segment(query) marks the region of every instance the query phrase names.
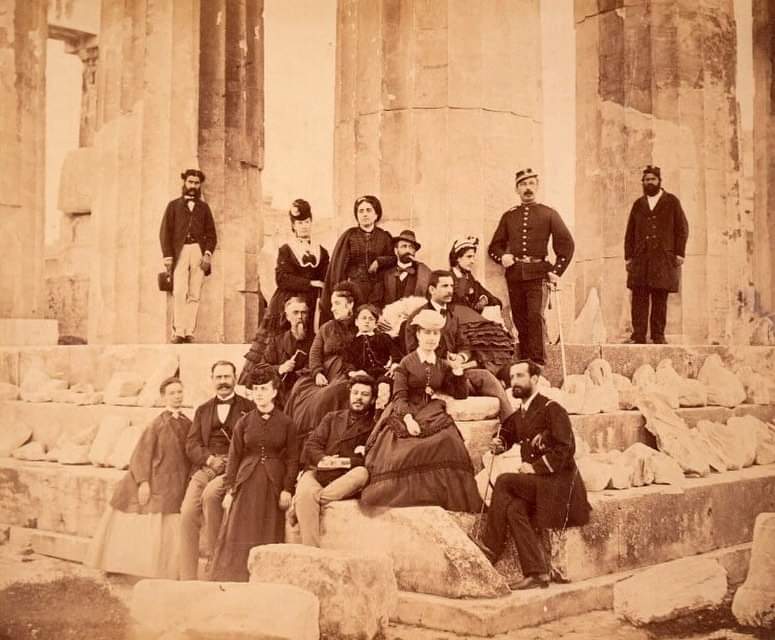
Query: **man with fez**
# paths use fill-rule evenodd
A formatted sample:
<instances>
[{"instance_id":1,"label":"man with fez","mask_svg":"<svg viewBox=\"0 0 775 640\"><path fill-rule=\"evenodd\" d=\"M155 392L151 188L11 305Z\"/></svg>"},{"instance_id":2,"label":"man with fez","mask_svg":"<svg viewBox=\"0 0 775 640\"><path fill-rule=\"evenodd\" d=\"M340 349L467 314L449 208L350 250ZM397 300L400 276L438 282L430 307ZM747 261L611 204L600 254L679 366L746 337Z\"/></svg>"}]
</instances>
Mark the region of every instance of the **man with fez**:
<instances>
[{"instance_id":1,"label":"man with fez","mask_svg":"<svg viewBox=\"0 0 775 640\"><path fill-rule=\"evenodd\" d=\"M537 202L538 176L531 168L516 171L515 182L521 204L514 206L503 214L488 248L489 257L504 267L513 322L518 333L520 357L545 365L545 337L546 333L544 315L547 299L546 279L555 285L569 265L574 252L574 241L558 212L547 206ZM546 260L549 238L557 261L553 265Z\"/></svg>"},{"instance_id":2,"label":"man with fez","mask_svg":"<svg viewBox=\"0 0 775 640\"><path fill-rule=\"evenodd\" d=\"M275 402L279 409L283 409L285 401L299 376L299 372L307 366L309 354L314 335L308 322L309 312L307 301L300 297L294 296L285 301L284 314L291 328L280 334L269 337L262 356L257 363L250 360L251 350L246 357L246 362L240 377L240 381L248 380L252 371L260 364L267 364L272 366L278 374L280 381L280 387Z\"/></svg>"},{"instance_id":3,"label":"man with fez","mask_svg":"<svg viewBox=\"0 0 775 640\"><path fill-rule=\"evenodd\" d=\"M657 344L666 344L665 333L668 294L679 290L681 266L684 262L685 250L689 232L687 219L678 198L661 188L661 171L659 167L649 165L643 170L642 185L644 195L635 200L630 212L625 235L625 260L627 272L627 287L632 291L631 316L633 331L629 342L639 344L646 343L647 324L650 329L651 341Z\"/></svg>"},{"instance_id":4,"label":"man with fez","mask_svg":"<svg viewBox=\"0 0 775 640\"><path fill-rule=\"evenodd\" d=\"M184 182L182 196L169 202L162 218L160 230L160 240L165 270L173 273L173 296L174 302L172 343L191 343L193 339L203 280L211 271L211 259L216 246L217 238L213 216L208 204L201 199L201 186L205 179L204 173L195 169L188 169L180 175Z\"/></svg>"},{"instance_id":5,"label":"man with fez","mask_svg":"<svg viewBox=\"0 0 775 640\"><path fill-rule=\"evenodd\" d=\"M499 401L501 422L513 413L513 408L500 381L488 370L480 367L471 358L470 348L460 330L460 321L456 307L452 300L454 292L454 279L451 271L433 270L431 274L426 296L428 301L408 317L402 326L406 353L412 353L417 347L417 326L412 324L414 317L425 308L439 312L445 319L445 325L441 332L441 339L436 352L439 357L447 360L451 363L458 362L464 369L471 395L495 396Z\"/></svg>"},{"instance_id":6,"label":"man with fez","mask_svg":"<svg viewBox=\"0 0 775 640\"><path fill-rule=\"evenodd\" d=\"M564 529L570 526L582 526L588 522L590 509L585 486L574 462L575 443L569 415L562 406L538 393L540 367L532 361L519 360L511 365L508 372L513 395L521 400L521 406L502 426L499 437L493 438L491 446L493 453L500 453L516 444L520 444L522 463L517 473L503 473L496 479L482 541L473 540L493 564L503 552L508 530L515 542L524 578L508 586L514 590L548 586L550 575L549 559L545 557L536 529Z\"/></svg>"},{"instance_id":7,"label":"man with fez","mask_svg":"<svg viewBox=\"0 0 775 640\"><path fill-rule=\"evenodd\" d=\"M223 516L222 501L225 493L223 482L233 428L240 418L255 408L253 402L235 393L236 371L232 362L220 360L211 366L211 380L216 395L195 409L194 418L186 439L186 453L193 470L181 507L180 566L180 579L185 580L197 580L200 529L204 523L205 547L208 557L212 557Z\"/></svg>"},{"instance_id":8,"label":"man with fez","mask_svg":"<svg viewBox=\"0 0 775 640\"><path fill-rule=\"evenodd\" d=\"M378 283L372 290L369 296L369 302L378 306L383 307L405 297L414 296L424 296L429 282L431 271L426 265L415 258L416 254L422 246L416 239L415 233L410 230L404 230L398 236L393 237L393 250L396 257L396 265L384 270Z\"/></svg>"},{"instance_id":9,"label":"man with fez","mask_svg":"<svg viewBox=\"0 0 775 640\"><path fill-rule=\"evenodd\" d=\"M376 397L376 381L368 374L358 373L349 380L349 409L328 412L307 439L301 457L305 470L298 481L294 502L295 517L298 521L302 543L319 547L321 506L356 495L368 482L368 473L364 465L364 451L366 442L374 426L374 401Z\"/></svg>"}]
</instances>

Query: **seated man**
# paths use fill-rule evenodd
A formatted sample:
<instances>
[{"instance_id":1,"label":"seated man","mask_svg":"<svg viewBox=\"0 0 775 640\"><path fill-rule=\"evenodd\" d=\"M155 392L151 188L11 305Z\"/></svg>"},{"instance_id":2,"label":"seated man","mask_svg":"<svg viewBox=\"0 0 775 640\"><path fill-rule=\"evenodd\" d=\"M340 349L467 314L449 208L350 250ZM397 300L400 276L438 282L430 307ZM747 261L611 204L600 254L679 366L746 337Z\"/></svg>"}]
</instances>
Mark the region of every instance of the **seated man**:
<instances>
[{"instance_id":1,"label":"seated man","mask_svg":"<svg viewBox=\"0 0 775 640\"><path fill-rule=\"evenodd\" d=\"M414 231L404 230L397 236L393 238L393 251L396 257L396 265L384 270L380 279L369 295L369 302L381 308L393 303L402 298L410 296L424 296L429 282L431 271L425 264L416 260L415 256L421 245L416 239Z\"/></svg>"},{"instance_id":2,"label":"seated man","mask_svg":"<svg viewBox=\"0 0 775 640\"><path fill-rule=\"evenodd\" d=\"M417 329L411 322L417 314L424 309L437 310L445 319L445 325L441 332L441 340L435 354L447 360L451 363L458 362L466 369L466 377L469 382L469 394L496 397L499 401L500 408L499 416L502 423L513 413L513 408L504 388L496 376L473 361L467 344L460 329L461 324L456 305L452 301L454 290L454 279L451 271L437 270L432 272L427 292L428 302L408 318L402 327L407 354L416 349L418 344L416 335Z\"/></svg>"},{"instance_id":3,"label":"seated man","mask_svg":"<svg viewBox=\"0 0 775 640\"><path fill-rule=\"evenodd\" d=\"M281 382L276 401L278 408L283 409L285 401L298 378L298 372L306 367L313 338L312 330L307 330L308 309L305 301L298 297L291 297L285 304L284 309L285 315L291 327L283 333L270 338L265 349L262 361L267 364L272 365L279 375Z\"/></svg>"},{"instance_id":4,"label":"seated man","mask_svg":"<svg viewBox=\"0 0 775 640\"><path fill-rule=\"evenodd\" d=\"M487 516L486 527L482 541L474 540L491 562L495 563L504 550L508 528L515 542L524 579L509 585L513 590L549 586L550 566L534 529L561 529L587 524L590 508L584 483L574 462L575 442L568 414L562 406L538 393L539 365L529 360L521 360L511 365L509 373L513 396L521 399L521 407L502 426L499 437L493 438L491 449L498 454L518 442L521 446L522 464L518 473L503 473L497 478Z\"/></svg>"},{"instance_id":5,"label":"seated man","mask_svg":"<svg viewBox=\"0 0 775 640\"><path fill-rule=\"evenodd\" d=\"M298 481L294 502L303 545L319 546L320 530L320 507L330 502L345 499L358 493L368 483L368 473L364 465L364 447L374 425L373 405L376 394L376 381L368 374L357 374L350 379L349 409L329 412L308 437L302 453L301 459L306 468Z\"/></svg>"}]
</instances>

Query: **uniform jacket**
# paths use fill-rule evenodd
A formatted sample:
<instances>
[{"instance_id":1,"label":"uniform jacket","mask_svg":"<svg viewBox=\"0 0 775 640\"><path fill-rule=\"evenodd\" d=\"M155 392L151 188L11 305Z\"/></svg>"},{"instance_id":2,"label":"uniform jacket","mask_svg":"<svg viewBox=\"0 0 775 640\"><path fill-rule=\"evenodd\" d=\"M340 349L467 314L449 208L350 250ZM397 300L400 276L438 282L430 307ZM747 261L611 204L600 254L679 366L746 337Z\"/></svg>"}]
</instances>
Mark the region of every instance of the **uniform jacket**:
<instances>
[{"instance_id":1,"label":"uniform jacket","mask_svg":"<svg viewBox=\"0 0 775 640\"><path fill-rule=\"evenodd\" d=\"M370 411L364 414L353 414L352 424L350 420L351 411L346 409L327 413L320 423L311 433L306 441L302 454L302 463L309 468L315 468L318 463L324 456L333 455L351 458L352 466L363 466L364 458L361 454L355 454L355 449L360 446L364 446L374 426L374 414Z\"/></svg>"},{"instance_id":2,"label":"uniform jacket","mask_svg":"<svg viewBox=\"0 0 775 640\"><path fill-rule=\"evenodd\" d=\"M200 199L196 199L193 211L189 211L186 198L180 197L168 203L161 222L160 231L160 242L163 257L172 257L176 263L184 244L186 237L189 233L197 240L203 254L207 251L214 253L217 242L217 236L213 216L208 204Z\"/></svg>"},{"instance_id":3,"label":"uniform jacket","mask_svg":"<svg viewBox=\"0 0 775 640\"><path fill-rule=\"evenodd\" d=\"M581 526L588 522L590 508L584 483L574 462L575 442L570 420L566 411L558 404L539 393L533 399L524 417L517 410L502 424L501 435L507 448L519 443L523 461L531 464L541 481L538 487L533 522L537 528L563 528L567 526ZM541 442L534 445L534 437L541 435Z\"/></svg>"},{"instance_id":4,"label":"uniform jacket","mask_svg":"<svg viewBox=\"0 0 775 640\"><path fill-rule=\"evenodd\" d=\"M186 453L194 468L197 469L205 464L207 459L212 453L207 446L216 409L216 398L214 397L195 409L194 419L188 432L185 448ZM235 394L235 403L232 408L230 417L234 426L242 416L255 409L254 403L239 394Z\"/></svg>"},{"instance_id":5,"label":"uniform jacket","mask_svg":"<svg viewBox=\"0 0 775 640\"><path fill-rule=\"evenodd\" d=\"M537 262L517 262L505 271L506 282L531 280L545 277L551 271L560 277L569 265L573 255L575 246L572 236L557 211L540 203L517 205L504 213L489 245L488 254L496 263L501 264L503 254L510 253L516 258L529 257L541 260ZM553 266L547 259L549 238L552 242L552 248L556 256L556 262Z\"/></svg>"},{"instance_id":6,"label":"uniform jacket","mask_svg":"<svg viewBox=\"0 0 775 640\"><path fill-rule=\"evenodd\" d=\"M183 413L179 418L174 418L170 412L165 410L144 430L131 456L128 471L116 487L111 502L112 508L129 513L178 513L186 490L189 474L189 463L185 451L185 438L191 422ZM146 505L140 507L137 497L138 486L144 482L150 483L150 499Z\"/></svg>"},{"instance_id":7,"label":"uniform jacket","mask_svg":"<svg viewBox=\"0 0 775 640\"><path fill-rule=\"evenodd\" d=\"M410 270L403 283L398 279L399 271L396 265L381 272L381 277L369 296L369 302L383 307L396 301L403 297L416 296L425 297L432 272L423 262L416 262ZM403 292L399 293L399 285L403 285Z\"/></svg>"},{"instance_id":8,"label":"uniform jacket","mask_svg":"<svg viewBox=\"0 0 775 640\"><path fill-rule=\"evenodd\" d=\"M648 201L645 195L635 200L630 212L625 235L625 260L633 260L628 267L627 287L631 289L635 287L650 287L675 292L679 291L680 277L680 267L677 263L676 256L684 257L689 230L686 216L677 197L671 193L663 192L652 212L649 208Z\"/></svg>"}]
</instances>

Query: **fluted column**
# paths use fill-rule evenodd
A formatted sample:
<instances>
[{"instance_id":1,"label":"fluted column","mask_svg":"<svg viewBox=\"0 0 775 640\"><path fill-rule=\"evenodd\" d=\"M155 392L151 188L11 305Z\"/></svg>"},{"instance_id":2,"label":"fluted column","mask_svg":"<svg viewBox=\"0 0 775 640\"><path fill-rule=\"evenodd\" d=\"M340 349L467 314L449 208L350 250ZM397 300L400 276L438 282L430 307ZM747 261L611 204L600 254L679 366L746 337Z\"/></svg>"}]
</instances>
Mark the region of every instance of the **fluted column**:
<instances>
[{"instance_id":1,"label":"fluted column","mask_svg":"<svg viewBox=\"0 0 775 640\"><path fill-rule=\"evenodd\" d=\"M663 187L679 197L689 218L690 234L680 296L671 296L667 333L696 343L724 339L726 319L734 304L737 290L749 277L750 267L746 258L744 221L739 206L739 171L738 126L735 100L736 34L732 0L640 0L632 1L576 0L577 59L577 180L576 205L577 259L576 264L577 304L592 287L598 287L609 334L624 333L629 320L629 301L623 257L623 238L631 202L641 194L641 170L647 163L662 166Z\"/></svg>"},{"instance_id":2,"label":"fluted column","mask_svg":"<svg viewBox=\"0 0 775 640\"><path fill-rule=\"evenodd\" d=\"M45 83L47 32L47 3L43 0L0 0L0 236L3 240L2 276L0 280L0 318L42 318L46 310L43 265L45 158Z\"/></svg>"},{"instance_id":3,"label":"fluted column","mask_svg":"<svg viewBox=\"0 0 775 640\"><path fill-rule=\"evenodd\" d=\"M538 0L515 0L511 2L452 0L340 0L338 7L336 79L335 186L338 227L353 225L352 206L355 196L370 192L382 198L385 224L392 232L413 227L423 245L420 257L429 264L444 265L453 237L475 233L486 245L502 212L515 203L514 172L519 166L541 167L542 155L540 29ZM489 263L490 283L497 289L503 284L498 267ZM479 260L485 262L485 251L479 251Z\"/></svg>"}]
</instances>

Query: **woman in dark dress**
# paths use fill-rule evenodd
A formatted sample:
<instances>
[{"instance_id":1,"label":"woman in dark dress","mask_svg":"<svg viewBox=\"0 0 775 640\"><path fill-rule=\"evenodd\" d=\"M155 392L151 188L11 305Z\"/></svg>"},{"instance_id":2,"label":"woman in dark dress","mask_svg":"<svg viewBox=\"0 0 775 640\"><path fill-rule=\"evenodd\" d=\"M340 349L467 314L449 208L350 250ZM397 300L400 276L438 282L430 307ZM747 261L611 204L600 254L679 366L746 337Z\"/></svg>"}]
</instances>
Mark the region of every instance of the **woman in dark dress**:
<instances>
[{"instance_id":1,"label":"woman in dark dress","mask_svg":"<svg viewBox=\"0 0 775 640\"><path fill-rule=\"evenodd\" d=\"M363 490L361 500L366 505L391 507L436 505L452 511L477 512L482 506L475 482L472 464L460 432L446 409L445 402L435 396L436 392L445 392L458 399L467 397L467 384L462 368L453 369L435 354L445 322L440 313L427 309L417 314L412 322L417 325L418 348L404 358L394 372L393 397L369 439L365 463L371 480Z\"/></svg>"},{"instance_id":2,"label":"woman in dark dress","mask_svg":"<svg viewBox=\"0 0 775 640\"><path fill-rule=\"evenodd\" d=\"M347 282L341 282L335 286L331 298L331 307L334 318L321 326L313 341L309 356L309 371L296 382L286 402L285 411L297 426L300 451L306 437L316 425L316 406L320 390L332 384L348 379L348 367L345 362L344 354L355 337L356 331L353 319L353 311L355 304L354 284Z\"/></svg>"},{"instance_id":3,"label":"woman in dark dress","mask_svg":"<svg viewBox=\"0 0 775 640\"><path fill-rule=\"evenodd\" d=\"M356 297L360 301L369 300L369 293L378 283L380 277L379 272L388 267L394 265L396 261L391 234L377 225L382 217L382 207L379 199L371 195L364 195L355 200L353 210L358 226L349 228L340 236L334 248L321 299L320 312L320 324L332 318L329 303L330 292L335 284L345 280L355 284Z\"/></svg>"},{"instance_id":4,"label":"woman in dark dress","mask_svg":"<svg viewBox=\"0 0 775 640\"><path fill-rule=\"evenodd\" d=\"M279 248L275 273L276 289L270 301L250 350L245 356L246 360L239 378L239 384L246 384L252 368L262 361L267 343L271 337L283 333L289 326L284 313L285 304L292 297L298 297L306 302L308 310L307 325L307 334L311 335L314 328L314 319L317 299L324 285L324 280L329 264L329 254L323 246L312 242L312 219L311 208L308 202L302 199L295 199L292 204L289 213L293 239Z\"/></svg>"},{"instance_id":5,"label":"woman in dark dress","mask_svg":"<svg viewBox=\"0 0 775 640\"><path fill-rule=\"evenodd\" d=\"M208 578L217 581L247 581L249 577L247 563L250 550L254 546L283 542L285 521L284 512L289 508L297 474L299 454L295 427L289 418L273 406L279 385L279 378L273 368L267 365L259 365L251 375L252 394L256 409L241 418L235 426L231 442L224 483L226 493L223 503L225 513Z\"/></svg>"},{"instance_id":6,"label":"woman in dark dress","mask_svg":"<svg viewBox=\"0 0 775 640\"><path fill-rule=\"evenodd\" d=\"M486 306L494 306L502 308L501 300L488 291L472 274L479 243L478 237L468 236L454 242L449 254L449 262L454 283L453 302L456 303L461 332L479 364L497 376L503 366L512 361L515 345L512 337L502 324L487 319L481 315Z\"/></svg>"}]
</instances>

